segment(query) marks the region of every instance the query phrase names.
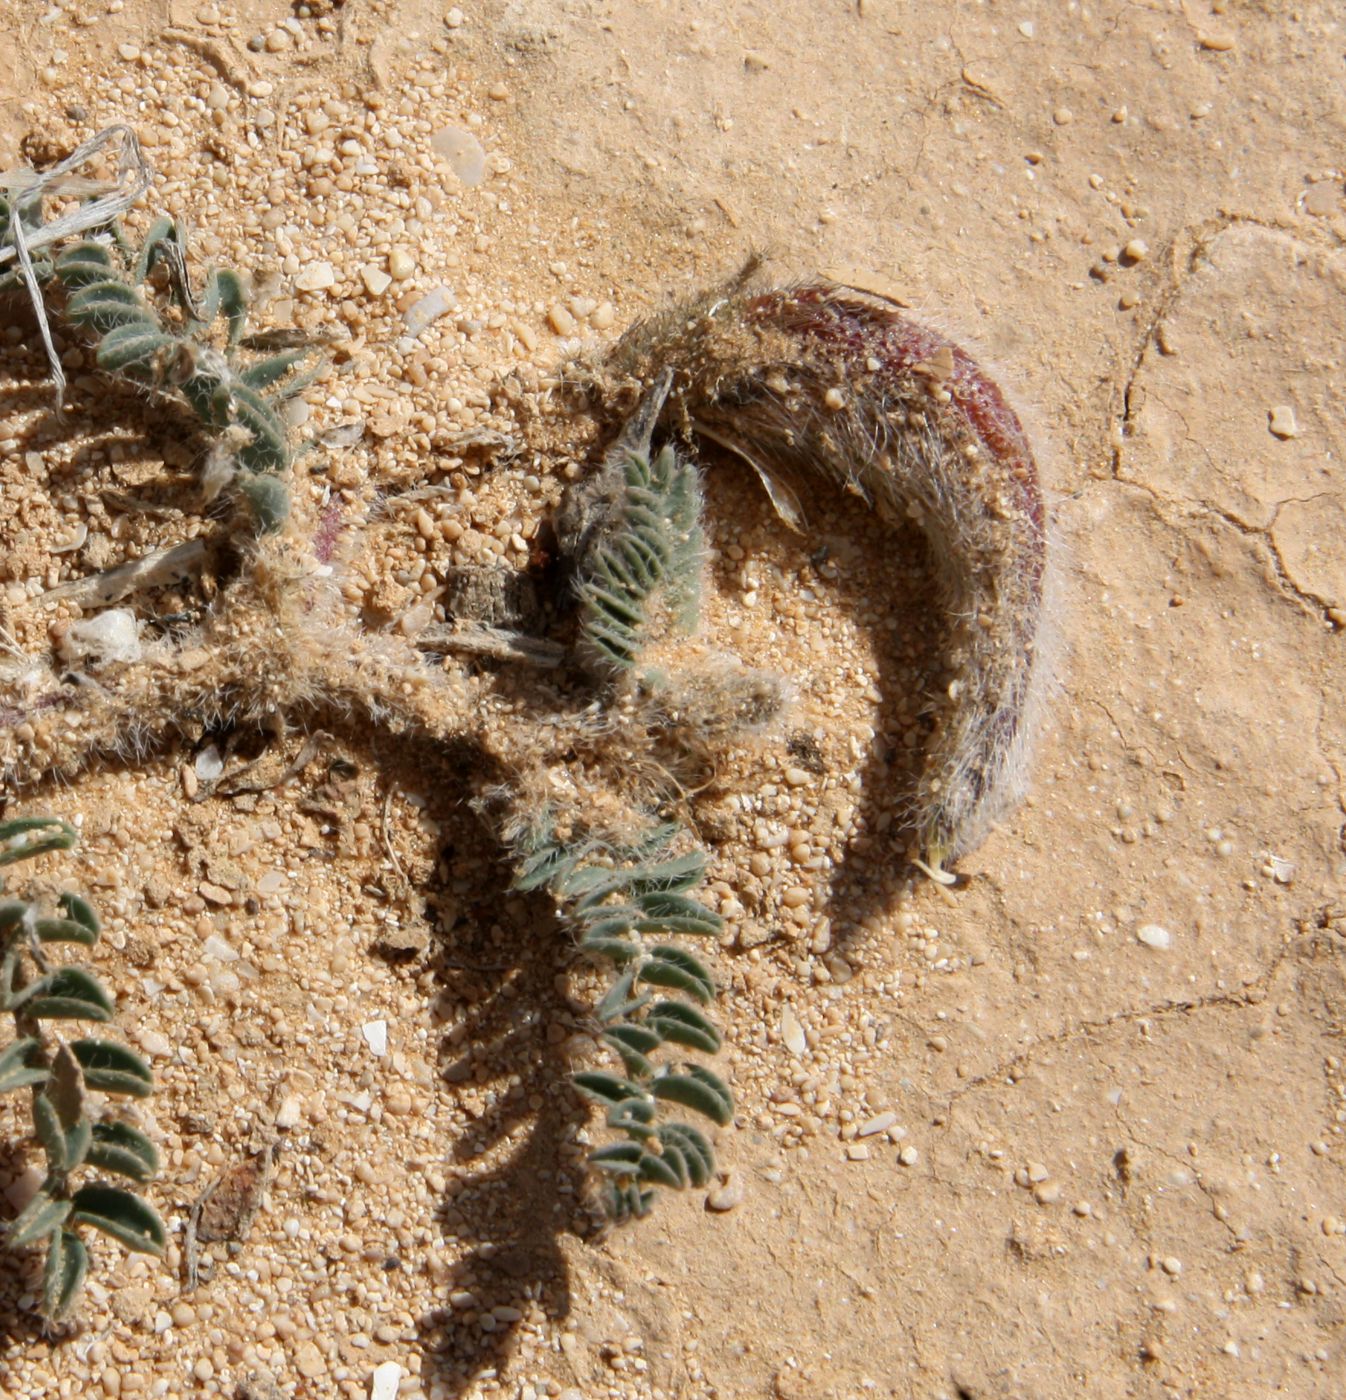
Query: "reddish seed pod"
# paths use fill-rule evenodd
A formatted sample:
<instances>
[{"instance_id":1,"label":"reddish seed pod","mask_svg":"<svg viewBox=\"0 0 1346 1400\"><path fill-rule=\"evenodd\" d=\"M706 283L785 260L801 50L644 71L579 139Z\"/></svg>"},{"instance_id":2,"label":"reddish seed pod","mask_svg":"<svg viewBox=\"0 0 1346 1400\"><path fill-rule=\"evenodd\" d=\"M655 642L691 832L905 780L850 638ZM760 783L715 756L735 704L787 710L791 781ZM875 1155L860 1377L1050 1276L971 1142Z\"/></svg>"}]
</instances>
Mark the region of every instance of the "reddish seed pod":
<instances>
[{"instance_id":1,"label":"reddish seed pod","mask_svg":"<svg viewBox=\"0 0 1346 1400\"><path fill-rule=\"evenodd\" d=\"M745 290L747 278L635 327L618 343L597 377L600 393L629 393L671 369L674 379L664 418L680 432L716 442L752 465L781 515L797 528L802 520L793 485L813 479L861 493L883 517L915 521L929 543L947 622L946 663L952 676L908 816L921 844L922 863L936 879L951 880L943 866L977 846L995 820L1021 796L1035 704L1042 688L1040 634L1048 560L1047 515L1031 444L1017 415L997 385L959 345L909 318L887 299L854 288L822 283L762 291Z\"/></svg>"}]
</instances>

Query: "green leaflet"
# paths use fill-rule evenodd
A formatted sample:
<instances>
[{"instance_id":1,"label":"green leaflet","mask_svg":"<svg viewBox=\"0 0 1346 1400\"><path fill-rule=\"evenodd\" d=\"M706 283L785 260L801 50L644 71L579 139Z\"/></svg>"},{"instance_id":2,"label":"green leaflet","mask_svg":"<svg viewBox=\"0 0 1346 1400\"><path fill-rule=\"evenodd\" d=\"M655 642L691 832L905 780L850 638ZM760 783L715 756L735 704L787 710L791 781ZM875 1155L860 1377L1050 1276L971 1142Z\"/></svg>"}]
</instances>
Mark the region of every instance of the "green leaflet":
<instances>
[{"instance_id":1,"label":"green leaflet","mask_svg":"<svg viewBox=\"0 0 1346 1400\"><path fill-rule=\"evenodd\" d=\"M45 1068L31 1064L30 1059L40 1044L35 1037L24 1037L13 1042L0 1053L0 1093L44 1082L49 1075Z\"/></svg>"},{"instance_id":2,"label":"green leaflet","mask_svg":"<svg viewBox=\"0 0 1346 1400\"><path fill-rule=\"evenodd\" d=\"M677 1103L702 1114L721 1126L728 1126L733 1117L732 1097L723 1082L711 1072L698 1065L688 1065L679 1073L671 1073L655 1079L649 1087L656 1098Z\"/></svg>"},{"instance_id":3,"label":"green leaflet","mask_svg":"<svg viewBox=\"0 0 1346 1400\"><path fill-rule=\"evenodd\" d=\"M682 949L672 945L659 945L651 950L649 959L639 967L639 979L645 982L685 992L706 1004L714 998L715 988L709 973L697 959Z\"/></svg>"},{"instance_id":4,"label":"green leaflet","mask_svg":"<svg viewBox=\"0 0 1346 1400\"><path fill-rule=\"evenodd\" d=\"M153 1088L153 1074L142 1058L127 1047L114 1042L98 1039L81 1039L71 1043L69 1048L82 1068L85 1084L93 1089L140 1098L149 1097Z\"/></svg>"},{"instance_id":5,"label":"green leaflet","mask_svg":"<svg viewBox=\"0 0 1346 1400\"><path fill-rule=\"evenodd\" d=\"M690 1184L698 1188L707 1184L712 1178L715 1168L715 1158L710 1143L700 1131L690 1125L674 1122L661 1125L658 1133L666 1156L676 1153L683 1159Z\"/></svg>"},{"instance_id":6,"label":"green leaflet","mask_svg":"<svg viewBox=\"0 0 1346 1400\"><path fill-rule=\"evenodd\" d=\"M128 1124L116 1122L101 1122L93 1125L91 1141L85 1154L85 1161L90 1165L142 1182L148 1182L156 1175L159 1168L159 1154L151 1141L141 1132Z\"/></svg>"},{"instance_id":7,"label":"green leaflet","mask_svg":"<svg viewBox=\"0 0 1346 1400\"><path fill-rule=\"evenodd\" d=\"M62 1229L52 1234L44 1267L43 1286L43 1306L45 1314L54 1321L61 1321L69 1311L82 1286L88 1271L89 1255L82 1241L73 1231Z\"/></svg>"},{"instance_id":8,"label":"green leaflet","mask_svg":"<svg viewBox=\"0 0 1346 1400\"><path fill-rule=\"evenodd\" d=\"M46 1191L47 1182L15 1220L8 1227L7 1242L11 1248L19 1248L43 1238L59 1229L70 1215L73 1208L71 1202L52 1198Z\"/></svg>"},{"instance_id":9,"label":"green leaflet","mask_svg":"<svg viewBox=\"0 0 1346 1400\"><path fill-rule=\"evenodd\" d=\"M28 817L0 822L0 867L52 851L70 849L78 839L78 834L73 826L62 819L49 817Z\"/></svg>"},{"instance_id":10,"label":"green leaflet","mask_svg":"<svg viewBox=\"0 0 1346 1400\"><path fill-rule=\"evenodd\" d=\"M572 1076L572 1081L579 1090L587 1096L601 1103L616 1105L630 1099L643 1097L639 1086L628 1080L600 1071L581 1071Z\"/></svg>"},{"instance_id":11,"label":"green leaflet","mask_svg":"<svg viewBox=\"0 0 1346 1400\"><path fill-rule=\"evenodd\" d=\"M73 1195L72 1223L87 1224L107 1234L135 1252L162 1254L167 1238L165 1226L153 1207L134 1194L121 1188L96 1183L80 1187Z\"/></svg>"},{"instance_id":12,"label":"green leaflet","mask_svg":"<svg viewBox=\"0 0 1346 1400\"><path fill-rule=\"evenodd\" d=\"M113 1001L94 976L78 967L69 966L61 968L38 979L9 999L9 1009L23 1008L25 1014L40 1019L84 1019L102 1022L109 1020L113 1013Z\"/></svg>"},{"instance_id":13,"label":"green leaflet","mask_svg":"<svg viewBox=\"0 0 1346 1400\"><path fill-rule=\"evenodd\" d=\"M718 1053L722 1043L718 1030L704 1015L692 1007L671 1001L659 1001L648 1011L645 1024L655 1030L663 1039L711 1054Z\"/></svg>"}]
</instances>

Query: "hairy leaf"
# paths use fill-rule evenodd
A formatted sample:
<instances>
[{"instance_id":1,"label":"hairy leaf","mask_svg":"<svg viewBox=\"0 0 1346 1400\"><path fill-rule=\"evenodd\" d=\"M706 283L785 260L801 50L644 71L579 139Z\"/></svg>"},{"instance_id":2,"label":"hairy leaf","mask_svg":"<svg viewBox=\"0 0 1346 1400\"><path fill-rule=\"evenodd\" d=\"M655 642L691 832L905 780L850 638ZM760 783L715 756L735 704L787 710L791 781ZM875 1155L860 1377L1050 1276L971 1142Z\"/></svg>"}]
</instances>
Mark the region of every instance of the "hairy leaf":
<instances>
[{"instance_id":1,"label":"hairy leaf","mask_svg":"<svg viewBox=\"0 0 1346 1400\"><path fill-rule=\"evenodd\" d=\"M89 1256L84 1243L73 1231L63 1229L52 1236L44 1267L43 1290L43 1311L50 1320L59 1321L68 1314L82 1286L88 1271Z\"/></svg>"},{"instance_id":2,"label":"hairy leaf","mask_svg":"<svg viewBox=\"0 0 1346 1400\"><path fill-rule=\"evenodd\" d=\"M0 823L0 867L52 851L71 849L78 840L78 832L71 824L59 818L35 817L11 819Z\"/></svg>"},{"instance_id":3,"label":"hairy leaf","mask_svg":"<svg viewBox=\"0 0 1346 1400\"><path fill-rule=\"evenodd\" d=\"M651 950L650 960L640 966L638 975L642 981L684 992L704 1003L711 1001L715 994L714 983L709 973L697 959L683 949L670 945L659 945Z\"/></svg>"},{"instance_id":4,"label":"hairy leaf","mask_svg":"<svg viewBox=\"0 0 1346 1400\"><path fill-rule=\"evenodd\" d=\"M49 1077L46 1068L30 1063L30 1058L41 1046L35 1037L24 1037L13 1042L0 1053L0 1092L5 1092L43 1082Z\"/></svg>"},{"instance_id":5,"label":"hairy leaf","mask_svg":"<svg viewBox=\"0 0 1346 1400\"><path fill-rule=\"evenodd\" d=\"M627 1040L619 1036L613 1031L606 1031L601 1038L620 1056L626 1073L634 1079L646 1079L653 1075L655 1066L646 1055ZM630 1029L624 1026L620 1029Z\"/></svg>"},{"instance_id":6,"label":"hairy leaf","mask_svg":"<svg viewBox=\"0 0 1346 1400\"><path fill-rule=\"evenodd\" d=\"M133 1251L156 1254L162 1254L167 1238L165 1226L154 1208L132 1192L99 1183L82 1186L74 1195L72 1223L87 1224L109 1235Z\"/></svg>"},{"instance_id":7,"label":"hairy leaf","mask_svg":"<svg viewBox=\"0 0 1346 1400\"><path fill-rule=\"evenodd\" d=\"M114 1042L92 1038L73 1041L69 1048L83 1069L85 1083L91 1088L106 1092L144 1098L152 1094L153 1076L149 1067L141 1057L127 1047Z\"/></svg>"},{"instance_id":8,"label":"hairy leaf","mask_svg":"<svg viewBox=\"0 0 1346 1400\"><path fill-rule=\"evenodd\" d=\"M115 327L106 334L98 344L95 354L98 367L108 372L128 372L151 366L158 355L173 343L173 338L157 326L138 322Z\"/></svg>"},{"instance_id":9,"label":"hairy leaf","mask_svg":"<svg viewBox=\"0 0 1346 1400\"><path fill-rule=\"evenodd\" d=\"M597 1102L616 1105L629 1099L645 1097L639 1085L618 1076L600 1071L580 1071L572 1076L572 1081L580 1092Z\"/></svg>"},{"instance_id":10,"label":"hairy leaf","mask_svg":"<svg viewBox=\"0 0 1346 1400\"><path fill-rule=\"evenodd\" d=\"M666 1156L646 1151L641 1156L639 1166L639 1176L641 1181L653 1185L660 1185L679 1190L686 1186L685 1164L680 1154Z\"/></svg>"},{"instance_id":11,"label":"hairy leaf","mask_svg":"<svg viewBox=\"0 0 1346 1400\"><path fill-rule=\"evenodd\" d=\"M685 1161L690 1184L698 1188L708 1183L714 1174L715 1162L713 1150L709 1142L699 1130L689 1125L675 1122L663 1124L659 1127L658 1134L666 1154L677 1150Z\"/></svg>"},{"instance_id":12,"label":"hairy leaf","mask_svg":"<svg viewBox=\"0 0 1346 1400\"><path fill-rule=\"evenodd\" d=\"M722 1043L718 1030L704 1015L693 1007L672 1001L659 1001L647 1013L645 1024L653 1028L663 1039L711 1054L718 1053Z\"/></svg>"},{"instance_id":13,"label":"hairy leaf","mask_svg":"<svg viewBox=\"0 0 1346 1400\"><path fill-rule=\"evenodd\" d=\"M117 1122L101 1122L93 1125L92 1140L84 1157L88 1164L143 1182L151 1180L159 1170L159 1155L153 1143L140 1131L128 1124Z\"/></svg>"},{"instance_id":14,"label":"hairy leaf","mask_svg":"<svg viewBox=\"0 0 1346 1400\"><path fill-rule=\"evenodd\" d=\"M71 1201L54 1199L44 1188L50 1184L50 1178L8 1228L7 1242L11 1248L19 1248L50 1235L61 1227L72 1212Z\"/></svg>"},{"instance_id":15,"label":"hairy leaf","mask_svg":"<svg viewBox=\"0 0 1346 1400\"><path fill-rule=\"evenodd\" d=\"M36 980L11 999L11 1008L24 1007L24 1014L41 1019L84 1019L100 1022L109 1021L113 1012L113 1002L108 994L91 974L78 967L63 967Z\"/></svg>"},{"instance_id":16,"label":"hairy leaf","mask_svg":"<svg viewBox=\"0 0 1346 1400\"><path fill-rule=\"evenodd\" d=\"M654 1080L649 1087L656 1098L678 1103L702 1114L721 1126L726 1126L732 1121L733 1111L732 1098L726 1085L710 1071L699 1065L686 1065L681 1073L670 1073Z\"/></svg>"}]
</instances>

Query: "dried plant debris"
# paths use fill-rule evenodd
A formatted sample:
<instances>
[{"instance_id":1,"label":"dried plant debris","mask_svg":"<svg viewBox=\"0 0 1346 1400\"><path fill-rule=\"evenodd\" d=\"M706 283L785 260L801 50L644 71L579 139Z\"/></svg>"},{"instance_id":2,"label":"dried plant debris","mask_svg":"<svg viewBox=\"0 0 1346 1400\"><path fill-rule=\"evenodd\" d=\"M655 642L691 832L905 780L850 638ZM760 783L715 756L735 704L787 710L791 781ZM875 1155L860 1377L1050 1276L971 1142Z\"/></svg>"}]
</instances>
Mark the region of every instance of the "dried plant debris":
<instances>
[{"instance_id":1,"label":"dried plant debris","mask_svg":"<svg viewBox=\"0 0 1346 1400\"><path fill-rule=\"evenodd\" d=\"M1044 620L1049 588L1049 524L1031 442L1000 388L961 347L904 315L889 300L858 289L821 283L760 291L750 287L754 263L729 285L638 325L585 378L596 402L616 408L650 385L669 386L661 418L687 439L720 444L753 466L781 517L801 532L807 528L799 491L810 480L858 493L887 519L914 521L930 545L949 630L942 715L916 792L903 815L919 835L921 864L944 883L953 878L943 866L973 849L1023 792L1029 747L1046 682Z\"/></svg>"}]
</instances>

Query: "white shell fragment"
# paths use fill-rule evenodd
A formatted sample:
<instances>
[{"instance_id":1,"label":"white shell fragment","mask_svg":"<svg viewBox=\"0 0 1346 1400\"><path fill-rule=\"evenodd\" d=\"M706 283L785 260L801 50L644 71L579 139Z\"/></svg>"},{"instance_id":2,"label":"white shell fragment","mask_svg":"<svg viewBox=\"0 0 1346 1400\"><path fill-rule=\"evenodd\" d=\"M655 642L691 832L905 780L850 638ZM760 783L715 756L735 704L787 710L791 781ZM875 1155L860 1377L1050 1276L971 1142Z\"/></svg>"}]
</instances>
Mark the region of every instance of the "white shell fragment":
<instances>
[{"instance_id":1,"label":"white shell fragment","mask_svg":"<svg viewBox=\"0 0 1346 1400\"><path fill-rule=\"evenodd\" d=\"M1146 924L1138 928L1136 936L1138 941L1151 948L1158 950L1167 950L1171 945L1171 933L1165 928L1156 924Z\"/></svg>"},{"instance_id":2,"label":"white shell fragment","mask_svg":"<svg viewBox=\"0 0 1346 1400\"><path fill-rule=\"evenodd\" d=\"M485 177L485 151L477 137L465 129L449 125L431 135L430 144L433 151L443 158L463 185L473 187L480 185Z\"/></svg>"},{"instance_id":3,"label":"white shell fragment","mask_svg":"<svg viewBox=\"0 0 1346 1400\"><path fill-rule=\"evenodd\" d=\"M387 1053L387 1023L384 1019L365 1023L362 1027L362 1034L372 1053L379 1058Z\"/></svg>"},{"instance_id":4,"label":"white shell fragment","mask_svg":"<svg viewBox=\"0 0 1346 1400\"><path fill-rule=\"evenodd\" d=\"M439 286L411 305L402 316L407 336L418 337L435 321L456 307L457 299L450 288Z\"/></svg>"},{"instance_id":5,"label":"white shell fragment","mask_svg":"<svg viewBox=\"0 0 1346 1400\"><path fill-rule=\"evenodd\" d=\"M63 659L71 663L88 659L98 663L115 662L134 662L141 659L142 653L139 637L139 624L130 609L112 609L71 624L60 643L60 652Z\"/></svg>"},{"instance_id":6,"label":"white shell fragment","mask_svg":"<svg viewBox=\"0 0 1346 1400\"><path fill-rule=\"evenodd\" d=\"M194 759L193 768L198 779L204 782L212 782L220 777L224 769L224 763L219 748L214 744L208 744L197 753Z\"/></svg>"},{"instance_id":7,"label":"white shell fragment","mask_svg":"<svg viewBox=\"0 0 1346 1400\"><path fill-rule=\"evenodd\" d=\"M403 1375L403 1368L396 1361L388 1361L381 1364L374 1369L371 1379L369 1395L369 1400L394 1400L398 1394L400 1382Z\"/></svg>"}]
</instances>

